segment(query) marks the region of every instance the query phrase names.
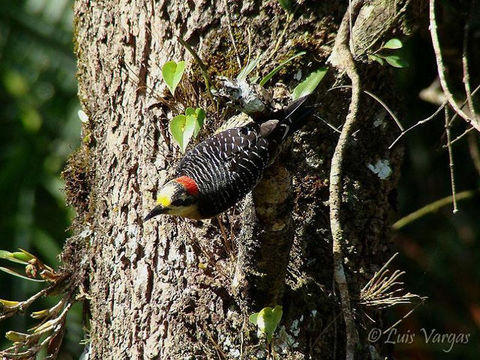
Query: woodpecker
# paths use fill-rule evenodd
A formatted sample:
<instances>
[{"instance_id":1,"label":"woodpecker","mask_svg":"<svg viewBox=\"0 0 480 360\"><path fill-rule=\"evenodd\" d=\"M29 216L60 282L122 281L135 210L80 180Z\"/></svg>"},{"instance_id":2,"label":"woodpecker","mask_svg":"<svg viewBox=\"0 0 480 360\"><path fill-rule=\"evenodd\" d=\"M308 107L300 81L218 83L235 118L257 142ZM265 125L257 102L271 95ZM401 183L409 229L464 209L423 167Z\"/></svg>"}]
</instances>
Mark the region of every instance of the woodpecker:
<instances>
[{"instance_id":1,"label":"woodpecker","mask_svg":"<svg viewBox=\"0 0 480 360\"><path fill-rule=\"evenodd\" d=\"M223 127L213 135L197 145L182 158L176 170L174 178L161 187L157 200L157 206L145 217L144 222L160 214L174 215L195 219L211 218L223 212L235 204L250 192L260 180L266 167L271 164L279 150L280 146L288 136L303 125L313 112L313 107L306 105L307 96L295 101L284 109L270 114L268 119L259 122L247 117L249 121L239 121L238 117L228 123L233 125Z\"/></svg>"}]
</instances>

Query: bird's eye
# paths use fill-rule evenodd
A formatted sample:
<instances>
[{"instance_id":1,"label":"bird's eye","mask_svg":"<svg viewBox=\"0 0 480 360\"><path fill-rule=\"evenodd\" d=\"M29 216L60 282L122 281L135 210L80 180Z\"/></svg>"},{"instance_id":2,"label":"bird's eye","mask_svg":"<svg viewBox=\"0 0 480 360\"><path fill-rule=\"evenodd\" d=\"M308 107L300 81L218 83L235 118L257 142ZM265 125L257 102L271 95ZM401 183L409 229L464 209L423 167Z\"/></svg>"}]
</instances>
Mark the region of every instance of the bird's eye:
<instances>
[{"instance_id":1,"label":"bird's eye","mask_svg":"<svg viewBox=\"0 0 480 360\"><path fill-rule=\"evenodd\" d=\"M175 199L177 200L173 200L170 205L173 206L181 206L183 204L183 200L181 199Z\"/></svg>"},{"instance_id":2,"label":"bird's eye","mask_svg":"<svg viewBox=\"0 0 480 360\"><path fill-rule=\"evenodd\" d=\"M186 198L178 198L174 200L171 202L171 206L177 206L175 207L184 206L188 206L194 203L194 199L188 197Z\"/></svg>"}]
</instances>

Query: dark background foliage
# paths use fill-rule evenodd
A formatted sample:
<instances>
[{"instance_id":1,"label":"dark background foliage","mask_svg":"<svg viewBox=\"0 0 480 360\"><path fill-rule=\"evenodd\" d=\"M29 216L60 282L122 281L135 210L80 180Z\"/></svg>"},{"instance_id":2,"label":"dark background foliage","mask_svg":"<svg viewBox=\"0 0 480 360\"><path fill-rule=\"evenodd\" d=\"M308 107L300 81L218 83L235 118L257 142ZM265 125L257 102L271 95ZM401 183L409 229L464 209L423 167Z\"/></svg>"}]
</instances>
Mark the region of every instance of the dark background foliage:
<instances>
[{"instance_id":1,"label":"dark background foliage","mask_svg":"<svg viewBox=\"0 0 480 360\"><path fill-rule=\"evenodd\" d=\"M0 15L0 193L0 249L12 251L22 248L37 255L49 265L57 266L63 242L69 236L68 227L74 211L66 207L60 175L68 156L80 142L81 121L78 115L80 108L76 95L75 60L72 51L72 0L33 0L23 1L3 0ZM400 254L392 265L407 272L404 277L406 290L429 298L397 327L399 334L415 333L414 343L394 337L396 359L476 359L479 353L480 303L480 229L478 196L459 202L459 213L452 215L452 206L446 206L394 232L393 240ZM399 218L451 193L447 150L442 147L445 142L444 119L440 116L405 137L405 159L398 191ZM419 93L436 79L436 68L426 24L425 28L407 42L402 54L409 59L410 67L391 71L397 77L399 98L407 103L401 120L406 128L434 112L438 106L420 100ZM458 80L454 85L461 89L461 74L456 74L461 56L464 12L460 12L448 2L442 2L443 10L439 17L441 40L445 39L444 50L451 75ZM478 146L478 134L473 133L469 143L465 137L453 146L457 192L479 188L479 176L471 159L469 147ZM67 335L60 358L78 358L82 348L81 310L78 305L69 315ZM37 284L0 273L0 298L12 300L25 299L40 288ZM472 16L471 48L472 88L478 85L479 48L478 18ZM428 333L451 334L470 334L468 344L454 344L449 353L450 343L428 343L423 335L422 328ZM11 329L23 331L31 325L27 316L13 318L0 324L0 335ZM410 308L400 307L388 311L392 324L407 313ZM453 137L463 132L467 126L461 119L452 124ZM45 300L33 310L44 308L55 301ZM367 321L364 325L368 329L378 326ZM383 330L391 324L382 324ZM7 344L1 339L2 348Z\"/></svg>"},{"instance_id":2,"label":"dark background foliage","mask_svg":"<svg viewBox=\"0 0 480 360\"><path fill-rule=\"evenodd\" d=\"M81 124L77 114L80 109L76 93L77 89L75 75L76 68L72 42L72 0L40 0L16 1L2 1L0 15L0 165L0 249L12 251L22 248L35 254L49 265L56 266L64 241L69 234L68 229L74 211L66 207L62 181L60 175L68 155L79 145ZM12 277L2 272L0 276L0 298L12 300L26 299L39 289L39 284ZM80 309L71 312L65 346L65 354L71 353L75 359L82 347L78 344L82 337ZM28 316L12 318L0 324L2 349L6 344L3 336L7 330L23 331L32 325ZM37 304L34 310L39 310L56 303L52 300ZM2 262L1 266L11 266L11 263Z\"/></svg>"}]
</instances>

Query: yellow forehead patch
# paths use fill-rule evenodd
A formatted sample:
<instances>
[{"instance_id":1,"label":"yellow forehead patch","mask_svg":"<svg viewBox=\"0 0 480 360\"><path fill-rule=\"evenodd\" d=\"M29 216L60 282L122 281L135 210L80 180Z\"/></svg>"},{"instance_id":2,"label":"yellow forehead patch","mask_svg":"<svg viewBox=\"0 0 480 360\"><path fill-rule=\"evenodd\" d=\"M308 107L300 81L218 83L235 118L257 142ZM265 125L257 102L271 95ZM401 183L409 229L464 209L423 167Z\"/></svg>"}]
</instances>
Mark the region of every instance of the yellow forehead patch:
<instances>
[{"instance_id":1,"label":"yellow forehead patch","mask_svg":"<svg viewBox=\"0 0 480 360\"><path fill-rule=\"evenodd\" d=\"M159 194L157 198L157 204L162 206L164 207L168 207L171 205L171 201L175 188L176 187L172 184L168 183L161 189Z\"/></svg>"},{"instance_id":2,"label":"yellow forehead patch","mask_svg":"<svg viewBox=\"0 0 480 360\"><path fill-rule=\"evenodd\" d=\"M170 206L171 202L170 199L164 196L159 196L157 199L157 204L164 206L162 207L166 207Z\"/></svg>"}]
</instances>

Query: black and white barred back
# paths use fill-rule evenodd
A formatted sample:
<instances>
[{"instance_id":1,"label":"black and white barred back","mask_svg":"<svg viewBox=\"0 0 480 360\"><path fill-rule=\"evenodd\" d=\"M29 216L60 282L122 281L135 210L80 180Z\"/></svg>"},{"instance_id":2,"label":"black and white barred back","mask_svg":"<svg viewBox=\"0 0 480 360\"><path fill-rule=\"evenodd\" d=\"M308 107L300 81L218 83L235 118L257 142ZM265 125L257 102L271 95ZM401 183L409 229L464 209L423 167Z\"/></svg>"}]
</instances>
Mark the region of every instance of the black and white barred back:
<instances>
[{"instance_id":1,"label":"black and white barred back","mask_svg":"<svg viewBox=\"0 0 480 360\"><path fill-rule=\"evenodd\" d=\"M312 111L298 111L306 99L300 99L292 104L284 111L273 114L278 120L274 119L266 121L260 124L252 122L248 123L243 126L225 130L210 137L199 144L182 158L177 169L176 176L188 176L196 182L199 189L199 199L198 204L200 215L207 217L214 216L226 210L240 200L253 189L260 180L266 167L270 164L278 150L279 146L287 136L301 126L302 120L308 117Z\"/></svg>"}]
</instances>

